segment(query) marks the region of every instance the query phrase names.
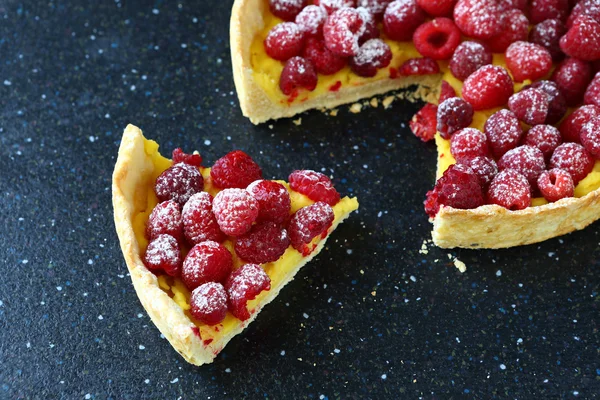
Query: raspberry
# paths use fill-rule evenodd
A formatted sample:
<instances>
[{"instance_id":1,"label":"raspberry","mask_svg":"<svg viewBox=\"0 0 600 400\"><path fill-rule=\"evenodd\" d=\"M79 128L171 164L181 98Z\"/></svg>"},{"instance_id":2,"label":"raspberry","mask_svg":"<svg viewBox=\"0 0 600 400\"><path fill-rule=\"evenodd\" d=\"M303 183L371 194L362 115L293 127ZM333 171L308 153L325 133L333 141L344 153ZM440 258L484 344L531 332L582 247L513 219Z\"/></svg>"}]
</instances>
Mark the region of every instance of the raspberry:
<instances>
[{"instance_id":1,"label":"raspberry","mask_svg":"<svg viewBox=\"0 0 600 400\"><path fill-rule=\"evenodd\" d=\"M544 47L548 50L555 62L560 61L564 56L564 54L560 48L559 43L560 38L566 33L566 28L563 22L557 19L548 19L534 26L529 33L529 41Z\"/></svg>"},{"instance_id":2,"label":"raspberry","mask_svg":"<svg viewBox=\"0 0 600 400\"><path fill-rule=\"evenodd\" d=\"M210 171L212 181L215 186L219 188L245 188L251 183L256 180L261 179L262 175L261 169L249 155L240 150L236 150L229 153L217 160Z\"/></svg>"},{"instance_id":3,"label":"raspberry","mask_svg":"<svg viewBox=\"0 0 600 400\"><path fill-rule=\"evenodd\" d=\"M194 318L203 323L209 325L215 325L221 323L225 318L227 311L227 294L222 284L215 282L208 282L201 285L192 291L190 301L190 312Z\"/></svg>"},{"instance_id":4,"label":"raspberry","mask_svg":"<svg viewBox=\"0 0 600 400\"><path fill-rule=\"evenodd\" d=\"M250 230L252 225L257 219L259 212L259 202L249 193L243 189L225 189L216 195L213 201L212 209L218 224L222 232L231 236L238 236L242 235Z\"/></svg>"},{"instance_id":5,"label":"raspberry","mask_svg":"<svg viewBox=\"0 0 600 400\"><path fill-rule=\"evenodd\" d=\"M196 167L200 167L202 162L202 157L198 154L187 154L183 152L181 148L176 148L172 153L172 160L173 164L181 163L182 162Z\"/></svg>"},{"instance_id":6,"label":"raspberry","mask_svg":"<svg viewBox=\"0 0 600 400\"><path fill-rule=\"evenodd\" d=\"M567 21L567 25L568 27L572 26L575 20L581 15L586 15L592 18L598 22L600 22L600 1L596 0L582 0L577 2L577 3L572 10Z\"/></svg>"},{"instance_id":7,"label":"raspberry","mask_svg":"<svg viewBox=\"0 0 600 400\"><path fill-rule=\"evenodd\" d=\"M574 184L576 185L592 171L594 164L594 160L592 156L582 145L575 143L563 143L555 150L550 159L549 166L550 169L557 168L563 169L569 173L573 179Z\"/></svg>"},{"instance_id":8,"label":"raspberry","mask_svg":"<svg viewBox=\"0 0 600 400\"><path fill-rule=\"evenodd\" d=\"M506 11L514 9L518 9L522 11L526 11L527 7L528 0L498 0L498 5L502 11Z\"/></svg>"},{"instance_id":9,"label":"raspberry","mask_svg":"<svg viewBox=\"0 0 600 400\"><path fill-rule=\"evenodd\" d=\"M278 260L288 248L290 241L287 231L274 222L266 221L261 223L254 225L250 231L244 235L238 237L235 243L235 251L238 256L245 261L258 264L262 264Z\"/></svg>"},{"instance_id":10,"label":"raspberry","mask_svg":"<svg viewBox=\"0 0 600 400\"><path fill-rule=\"evenodd\" d=\"M524 176L528 181L531 187L535 187L539 175L545 168L545 163L544 156L541 150L536 147L527 145L523 145L508 151L498 160L498 167L500 171L508 169L514 170Z\"/></svg>"},{"instance_id":11,"label":"raspberry","mask_svg":"<svg viewBox=\"0 0 600 400\"><path fill-rule=\"evenodd\" d=\"M308 0L269 0L269 6L271 13L277 17L287 21L293 21L294 19L308 3Z\"/></svg>"},{"instance_id":12,"label":"raspberry","mask_svg":"<svg viewBox=\"0 0 600 400\"><path fill-rule=\"evenodd\" d=\"M564 53L571 57L586 61L592 61L600 59L600 23L589 16L581 15L575 20L573 24L564 36L560 40L559 44Z\"/></svg>"},{"instance_id":13,"label":"raspberry","mask_svg":"<svg viewBox=\"0 0 600 400\"><path fill-rule=\"evenodd\" d=\"M254 299L259 294L263 291L271 289L271 282L269 277L260 265L252 264L246 264L231 273L224 285L226 291L228 295L228 307L232 314L237 318L243 321L250 318L250 314L247 308L247 302Z\"/></svg>"},{"instance_id":14,"label":"raspberry","mask_svg":"<svg viewBox=\"0 0 600 400\"><path fill-rule=\"evenodd\" d=\"M288 232L292 246L304 256L309 255L315 248L317 244L310 245L311 241L316 237L321 235L325 236L335 217L333 210L329 204L320 201L311 205L300 208L292 217L288 226Z\"/></svg>"},{"instance_id":15,"label":"raspberry","mask_svg":"<svg viewBox=\"0 0 600 400\"><path fill-rule=\"evenodd\" d=\"M463 81L469 77L469 76L481 67L492 63L492 52L485 45L471 41L465 41L457 47L450 61L449 67L454 76L460 80Z\"/></svg>"},{"instance_id":16,"label":"raspberry","mask_svg":"<svg viewBox=\"0 0 600 400\"><path fill-rule=\"evenodd\" d=\"M488 157L477 156L475 157L461 157L457 159L457 164L465 165L471 169L478 177L480 185L483 189L487 189L494 177L498 172L498 168L496 163L493 159Z\"/></svg>"},{"instance_id":17,"label":"raspberry","mask_svg":"<svg viewBox=\"0 0 600 400\"><path fill-rule=\"evenodd\" d=\"M149 240L153 239L162 234L166 234L175 237L178 241L182 238L183 227L179 204L171 199L170 200L157 204L150 214L146 227L146 236Z\"/></svg>"},{"instance_id":18,"label":"raspberry","mask_svg":"<svg viewBox=\"0 0 600 400\"><path fill-rule=\"evenodd\" d=\"M472 106L464 100L458 97L454 97L446 100L438 106L437 115L437 129L443 138L448 139L455 132L470 125L473 119L474 110Z\"/></svg>"},{"instance_id":19,"label":"raspberry","mask_svg":"<svg viewBox=\"0 0 600 400\"><path fill-rule=\"evenodd\" d=\"M291 201L290 196L286 188L278 182L266 180L258 180L248 186L247 191L258 201L259 207L259 213L257 221L272 221L278 223L282 223L288 219L291 207Z\"/></svg>"},{"instance_id":20,"label":"raspberry","mask_svg":"<svg viewBox=\"0 0 600 400\"><path fill-rule=\"evenodd\" d=\"M506 63L516 82L521 82L527 79L532 80L536 80L542 77L548 73L552 66L552 58L547 49L537 44L521 41L510 44L506 51Z\"/></svg>"},{"instance_id":21,"label":"raspberry","mask_svg":"<svg viewBox=\"0 0 600 400\"><path fill-rule=\"evenodd\" d=\"M370 11L375 17L375 18L380 19L383 15L384 12L391 0L357 0L357 7L363 7Z\"/></svg>"},{"instance_id":22,"label":"raspberry","mask_svg":"<svg viewBox=\"0 0 600 400\"><path fill-rule=\"evenodd\" d=\"M334 187L329 177L321 173L310 170L295 170L289 176L288 180L291 189L305 195L313 201L317 201L324 202L332 206L336 204L340 201L340 195Z\"/></svg>"},{"instance_id":23,"label":"raspberry","mask_svg":"<svg viewBox=\"0 0 600 400\"><path fill-rule=\"evenodd\" d=\"M422 8L425 12L431 16L436 17L442 17L451 16L456 0L417 0L418 6Z\"/></svg>"},{"instance_id":24,"label":"raspberry","mask_svg":"<svg viewBox=\"0 0 600 400\"><path fill-rule=\"evenodd\" d=\"M566 100L568 106L574 106L580 104L583 97L587 86L592 78L592 72L590 64L584 61L579 60L575 58L568 58L564 60L557 66L552 75L551 80L555 82Z\"/></svg>"},{"instance_id":25,"label":"raspberry","mask_svg":"<svg viewBox=\"0 0 600 400\"><path fill-rule=\"evenodd\" d=\"M438 102L441 104L442 103L446 100L453 97L457 97L455 89L446 81L442 79L440 94Z\"/></svg>"},{"instance_id":26,"label":"raspberry","mask_svg":"<svg viewBox=\"0 0 600 400\"><path fill-rule=\"evenodd\" d=\"M502 11L500 9L496 0L458 0L454 10L454 20L459 29L467 36L482 39L489 39L499 34L503 27Z\"/></svg>"},{"instance_id":27,"label":"raspberry","mask_svg":"<svg viewBox=\"0 0 600 400\"><path fill-rule=\"evenodd\" d=\"M585 124L582 128L580 135L582 145L597 159L600 159L600 118L596 117Z\"/></svg>"},{"instance_id":28,"label":"raspberry","mask_svg":"<svg viewBox=\"0 0 600 400\"><path fill-rule=\"evenodd\" d=\"M565 98L559 89L557 84L555 82L543 80L545 81L539 81L525 87L521 90L525 90L531 88L539 89L546 93L549 103L548 114L545 121L546 124L554 124L561 120L567 110L567 106Z\"/></svg>"},{"instance_id":29,"label":"raspberry","mask_svg":"<svg viewBox=\"0 0 600 400\"><path fill-rule=\"evenodd\" d=\"M318 81L317 73L311 62L301 57L291 57L286 63L280 77L279 86L281 91L286 95L292 95L299 87L311 91L315 89Z\"/></svg>"},{"instance_id":30,"label":"raspberry","mask_svg":"<svg viewBox=\"0 0 600 400\"><path fill-rule=\"evenodd\" d=\"M478 176L467 166L460 164L454 164L448 168L436 183L434 189L428 192L424 203L426 212L432 219L437 214L441 206L447 206L459 209L472 209L484 204L483 193Z\"/></svg>"},{"instance_id":31,"label":"raspberry","mask_svg":"<svg viewBox=\"0 0 600 400\"><path fill-rule=\"evenodd\" d=\"M273 27L269 32L264 42L265 51L271 58L282 61L285 61L292 57L296 56L300 54L304 45L305 38L302 29L296 24L292 22L283 22Z\"/></svg>"},{"instance_id":32,"label":"raspberry","mask_svg":"<svg viewBox=\"0 0 600 400\"><path fill-rule=\"evenodd\" d=\"M323 32L325 44L330 51L338 56L347 57L353 56L359 51L359 39L365 31L365 24L360 14L356 9L348 8L343 8L336 11L328 17L323 27Z\"/></svg>"},{"instance_id":33,"label":"raspberry","mask_svg":"<svg viewBox=\"0 0 600 400\"><path fill-rule=\"evenodd\" d=\"M188 253L183 263L181 274L181 278L186 287L191 291L203 284L207 282L221 282L225 281L231 272L233 267L233 259L231 254L227 248L217 242L211 241L205 241L195 245Z\"/></svg>"},{"instance_id":34,"label":"raspberry","mask_svg":"<svg viewBox=\"0 0 600 400\"><path fill-rule=\"evenodd\" d=\"M184 206L182 212L183 228L186 239L192 245L208 240L219 242L225 241L225 236L221 231L212 210L213 197L208 192L200 192L191 197Z\"/></svg>"},{"instance_id":35,"label":"raspberry","mask_svg":"<svg viewBox=\"0 0 600 400\"><path fill-rule=\"evenodd\" d=\"M390 64L392 57L392 53L389 46L382 39L370 39L363 44L355 56L350 59L349 64L353 72L360 76L367 77L372 77L376 75L378 69L385 68Z\"/></svg>"},{"instance_id":36,"label":"raspberry","mask_svg":"<svg viewBox=\"0 0 600 400\"><path fill-rule=\"evenodd\" d=\"M413 35L413 41L417 51L424 56L432 58L436 60L442 60L449 59L453 54L460 42L461 33L452 20L448 18L441 17L425 23L417 28Z\"/></svg>"},{"instance_id":37,"label":"raspberry","mask_svg":"<svg viewBox=\"0 0 600 400\"><path fill-rule=\"evenodd\" d=\"M514 113L506 109L502 109L489 117L484 126L484 131L488 139L489 146L495 158L498 159L508 151L516 147L520 140L523 133L522 129L518 120Z\"/></svg>"},{"instance_id":38,"label":"raspberry","mask_svg":"<svg viewBox=\"0 0 600 400\"><path fill-rule=\"evenodd\" d=\"M600 72L598 72L588 86L585 93L584 98L584 104L590 105L594 105L600 108Z\"/></svg>"},{"instance_id":39,"label":"raspberry","mask_svg":"<svg viewBox=\"0 0 600 400\"><path fill-rule=\"evenodd\" d=\"M485 65L470 75L464 82L462 92L463 98L471 104L475 110L480 110L492 108L504 105L513 93L513 82L510 76L506 70L499 66L489 65Z\"/></svg>"},{"instance_id":40,"label":"raspberry","mask_svg":"<svg viewBox=\"0 0 600 400\"><path fill-rule=\"evenodd\" d=\"M501 206L510 210L520 210L529 207L531 203L531 192L529 184L526 178L522 175L512 169L507 169L497 174L492 181L488 190L488 202L491 204L496 204Z\"/></svg>"},{"instance_id":41,"label":"raspberry","mask_svg":"<svg viewBox=\"0 0 600 400\"><path fill-rule=\"evenodd\" d=\"M510 97L508 102L509 108L516 115L518 119L530 125L534 125L543 124L547 117L549 109L549 103L547 94L539 89L531 88L516 93Z\"/></svg>"},{"instance_id":42,"label":"raspberry","mask_svg":"<svg viewBox=\"0 0 600 400\"><path fill-rule=\"evenodd\" d=\"M432 140L435 136L437 128L437 106L433 104L428 103L414 115L409 123L412 132L424 142Z\"/></svg>"},{"instance_id":43,"label":"raspberry","mask_svg":"<svg viewBox=\"0 0 600 400\"><path fill-rule=\"evenodd\" d=\"M314 5L321 6L325 8L328 14L331 14L340 9L345 8L352 8L356 6L356 0L314 0Z\"/></svg>"},{"instance_id":44,"label":"raspberry","mask_svg":"<svg viewBox=\"0 0 600 400\"><path fill-rule=\"evenodd\" d=\"M143 256L144 265L150 270L154 272L158 272L163 271L171 276L178 276L182 265L182 259L179 244L175 238L166 234L161 234L150 241Z\"/></svg>"},{"instance_id":45,"label":"raspberry","mask_svg":"<svg viewBox=\"0 0 600 400\"><path fill-rule=\"evenodd\" d=\"M417 4L416 0L395 0L389 4L385 11L383 18L383 31L390 39L398 41L410 41L414 32L425 20L426 15L422 9Z\"/></svg>"},{"instance_id":46,"label":"raspberry","mask_svg":"<svg viewBox=\"0 0 600 400\"><path fill-rule=\"evenodd\" d=\"M569 12L568 0L532 0L530 11L532 23L536 24L548 19L558 19L565 22Z\"/></svg>"},{"instance_id":47,"label":"raspberry","mask_svg":"<svg viewBox=\"0 0 600 400\"><path fill-rule=\"evenodd\" d=\"M307 5L295 18L295 23L297 24L307 37L322 36L322 29L324 24L328 17L327 11L322 7L314 5Z\"/></svg>"},{"instance_id":48,"label":"raspberry","mask_svg":"<svg viewBox=\"0 0 600 400\"><path fill-rule=\"evenodd\" d=\"M154 189L160 203L168 200L173 200L181 205L185 204L192 195L203 190L204 183L203 178L197 167L184 163L179 163L172 166L160 174L156 180Z\"/></svg>"},{"instance_id":49,"label":"raspberry","mask_svg":"<svg viewBox=\"0 0 600 400\"><path fill-rule=\"evenodd\" d=\"M491 50L496 53L503 53L513 43L519 41L526 41L529 33L529 21L523 12L517 9L513 9L506 12L503 17L507 22L500 34L488 40L488 43Z\"/></svg>"},{"instance_id":50,"label":"raspberry","mask_svg":"<svg viewBox=\"0 0 600 400\"><path fill-rule=\"evenodd\" d=\"M574 193L574 184L571 176L568 172L557 168L542 172L539 177L537 182L540 192L545 199L550 202L555 202L563 198L573 197Z\"/></svg>"},{"instance_id":51,"label":"raspberry","mask_svg":"<svg viewBox=\"0 0 600 400\"><path fill-rule=\"evenodd\" d=\"M489 151L487 143L487 138L485 134L477 129L473 128L464 128L454 134L450 139L450 147L451 153L455 158L483 156L489 156Z\"/></svg>"},{"instance_id":52,"label":"raspberry","mask_svg":"<svg viewBox=\"0 0 600 400\"><path fill-rule=\"evenodd\" d=\"M380 34L374 15L366 8L362 7L359 7L355 9L359 14L360 17L363 22L364 26L363 33L360 35L358 40L360 45L371 39L379 38Z\"/></svg>"},{"instance_id":53,"label":"raspberry","mask_svg":"<svg viewBox=\"0 0 600 400\"><path fill-rule=\"evenodd\" d=\"M587 105L581 107L568 116L560 125L559 127L562 137L565 142L572 142L581 143L580 136L581 131L584 125L593 119L600 117L600 107L592 105Z\"/></svg>"},{"instance_id":54,"label":"raspberry","mask_svg":"<svg viewBox=\"0 0 600 400\"><path fill-rule=\"evenodd\" d=\"M541 150L546 160L548 160L556 148L563 142L559 130L551 125L536 125L529 130L525 135L524 142L525 145L533 146Z\"/></svg>"},{"instance_id":55,"label":"raspberry","mask_svg":"<svg viewBox=\"0 0 600 400\"><path fill-rule=\"evenodd\" d=\"M423 58L414 58L406 60L400 67L398 70L398 73L403 76L420 75L425 75L436 74L440 72L439 66L436 61L430 58L425 57Z\"/></svg>"}]
</instances>

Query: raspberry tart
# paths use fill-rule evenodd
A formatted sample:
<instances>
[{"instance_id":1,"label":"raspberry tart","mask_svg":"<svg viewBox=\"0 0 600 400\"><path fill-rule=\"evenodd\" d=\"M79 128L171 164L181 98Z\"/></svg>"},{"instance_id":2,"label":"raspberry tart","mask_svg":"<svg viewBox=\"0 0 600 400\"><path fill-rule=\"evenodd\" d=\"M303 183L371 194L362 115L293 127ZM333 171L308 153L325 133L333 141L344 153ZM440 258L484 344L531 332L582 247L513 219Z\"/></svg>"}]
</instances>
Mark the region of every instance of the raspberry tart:
<instances>
[{"instance_id":1,"label":"raspberry tart","mask_svg":"<svg viewBox=\"0 0 600 400\"><path fill-rule=\"evenodd\" d=\"M327 176L310 170L294 171L290 176L290 182L263 180L261 168L246 154L240 151L232 151L217 161L212 168L201 167L202 160L199 154L186 154L176 148L171 161L159 154L157 142L146 139L137 127L129 124L124 132L114 172L112 189L115 224L123 254L138 296L151 319L172 345L189 363L199 365L211 362L234 336L241 332L296 274L298 270L320 252L332 231L359 206L356 198L340 197Z\"/></svg>"}]
</instances>

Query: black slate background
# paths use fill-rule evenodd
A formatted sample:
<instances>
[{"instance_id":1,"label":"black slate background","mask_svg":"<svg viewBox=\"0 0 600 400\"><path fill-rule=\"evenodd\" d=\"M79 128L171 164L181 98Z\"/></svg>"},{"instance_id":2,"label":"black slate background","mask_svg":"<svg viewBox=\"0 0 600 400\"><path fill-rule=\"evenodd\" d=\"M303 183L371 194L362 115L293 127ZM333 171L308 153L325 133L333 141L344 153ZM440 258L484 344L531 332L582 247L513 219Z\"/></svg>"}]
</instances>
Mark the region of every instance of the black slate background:
<instances>
[{"instance_id":1,"label":"black slate background","mask_svg":"<svg viewBox=\"0 0 600 400\"><path fill-rule=\"evenodd\" d=\"M303 115L300 127L287 120L253 127L241 114L232 81L227 26L232 1L5 1L0 2L0 223L3 228L0 237L0 399L280 398L341 399L357 398L592 398L600 391L599 316L599 225L538 245L498 251L441 250L430 246L428 254L418 253L424 240L429 238L430 227L421 203L434 178L435 149L412 136L405 124L419 106L397 100L389 110L369 108L354 116L343 106L336 118L314 111ZM130 122L142 127L147 137L157 140L166 155L175 147L200 151L208 165L232 148L248 151L263 168L266 177L285 177L295 168L313 168L331 174L340 192L358 196L362 208L337 230L323 253L303 270L246 331L231 342L213 364L196 368L184 362L155 328L140 305L127 274L112 221L111 176L123 127ZM469 266L466 274L459 274L447 256L457 256Z\"/></svg>"}]
</instances>

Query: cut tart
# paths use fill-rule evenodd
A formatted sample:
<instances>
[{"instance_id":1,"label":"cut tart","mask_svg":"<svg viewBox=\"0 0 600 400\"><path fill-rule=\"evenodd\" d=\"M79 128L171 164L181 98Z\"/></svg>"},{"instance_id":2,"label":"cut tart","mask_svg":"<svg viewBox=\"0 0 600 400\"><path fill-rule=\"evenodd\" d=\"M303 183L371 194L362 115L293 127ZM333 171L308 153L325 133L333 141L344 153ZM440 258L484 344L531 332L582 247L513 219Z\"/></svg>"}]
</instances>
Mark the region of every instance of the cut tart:
<instances>
[{"instance_id":1,"label":"cut tart","mask_svg":"<svg viewBox=\"0 0 600 400\"><path fill-rule=\"evenodd\" d=\"M212 169L200 167L201 157L174 150L172 161L160 155L157 142L146 139L137 127L129 124L124 132L113 176L112 191L115 223L122 251L138 297L151 319L172 345L188 362L197 365L211 362L229 341L244 329L296 274L298 270L322 250L329 235L359 205L355 198L341 198L326 176L312 171L293 171L289 182L261 180L261 169L242 151L231 152L216 162Z\"/></svg>"}]
</instances>

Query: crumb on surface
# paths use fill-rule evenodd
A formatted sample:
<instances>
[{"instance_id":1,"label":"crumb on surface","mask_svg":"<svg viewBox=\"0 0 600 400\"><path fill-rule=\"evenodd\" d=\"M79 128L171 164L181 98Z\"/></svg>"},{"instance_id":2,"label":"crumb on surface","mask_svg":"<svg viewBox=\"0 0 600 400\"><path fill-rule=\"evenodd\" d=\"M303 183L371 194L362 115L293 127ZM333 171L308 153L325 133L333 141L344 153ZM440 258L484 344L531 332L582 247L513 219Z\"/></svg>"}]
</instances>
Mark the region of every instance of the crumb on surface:
<instances>
[{"instance_id":1,"label":"crumb on surface","mask_svg":"<svg viewBox=\"0 0 600 400\"><path fill-rule=\"evenodd\" d=\"M331 110L329 114L330 116L334 116L334 117L338 115L338 109L335 109Z\"/></svg>"},{"instance_id":2,"label":"crumb on surface","mask_svg":"<svg viewBox=\"0 0 600 400\"><path fill-rule=\"evenodd\" d=\"M389 108L391 104L395 99L395 97L393 96L388 96L383 99L382 104L385 109Z\"/></svg>"},{"instance_id":3,"label":"crumb on surface","mask_svg":"<svg viewBox=\"0 0 600 400\"><path fill-rule=\"evenodd\" d=\"M300 126L302 123L302 119L301 117L297 119L292 121L296 126Z\"/></svg>"},{"instance_id":4,"label":"crumb on surface","mask_svg":"<svg viewBox=\"0 0 600 400\"><path fill-rule=\"evenodd\" d=\"M372 98L370 101L370 103L371 107L375 108L378 107L379 102L377 98Z\"/></svg>"},{"instance_id":5,"label":"crumb on surface","mask_svg":"<svg viewBox=\"0 0 600 400\"><path fill-rule=\"evenodd\" d=\"M362 104L358 103L355 103L351 105L349 109L350 112L355 114L361 112L362 108Z\"/></svg>"},{"instance_id":6,"label":"crumb on surface","mask_svg":"<svg viewBox=\"0 0 600 400\"><path fill-rule=\"evenodd\" d=\"M467 269L466 264L457 258L454 258L453 262L456 268L462 273L466 272Z\"/></svg>"}]
</instances>

